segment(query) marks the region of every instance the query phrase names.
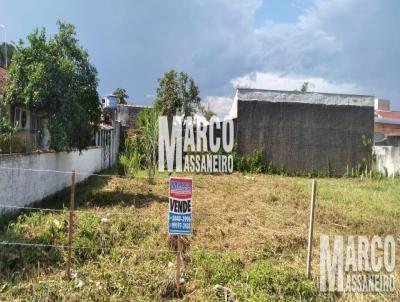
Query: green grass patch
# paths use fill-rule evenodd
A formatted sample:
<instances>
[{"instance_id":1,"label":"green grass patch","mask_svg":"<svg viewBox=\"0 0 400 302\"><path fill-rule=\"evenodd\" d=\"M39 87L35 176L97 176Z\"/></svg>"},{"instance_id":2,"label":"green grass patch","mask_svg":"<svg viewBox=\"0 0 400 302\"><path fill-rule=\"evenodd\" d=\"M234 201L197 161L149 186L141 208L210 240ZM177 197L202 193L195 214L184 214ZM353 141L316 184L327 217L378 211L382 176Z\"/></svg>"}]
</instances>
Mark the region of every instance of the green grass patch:
<instances>
[{"instance_id":1,"label":"green grass patch","mask_svg":"<svg viewBox=\"0 0 400 302\"><path fill-rule=\"evenodd\" d=\"M145 179L131 179L112 177L92 177L77 187L74 244L72 263L74 278L70 281L63 279L67 254L66 248L19 246L0 246L0 301L10 301L210 301L309 301L378 301L383 298L389 301L400 301L400 292L378 295L332 295L319 293L318 280L319 234L362 235L370 236L391 234L400 239L400 181L387 179L380 180L345 178L338 179L326 178L318 179L313 268L313 280L305 279L305 269L311 181L307 178L235 173L231 175L194 175L193 234L184 240L183 296L178 298L173 294L175 278L175 246L167 234L168 188L165 174L156 185L149 185ZM57 213L26 211L9 216L3 223L0 241L65 246L68 241L68 211L69 189L36 204L41 207L62 209ZM397 264L395 272L398 279L400 271Z\"/></svg>"}]
</instances>

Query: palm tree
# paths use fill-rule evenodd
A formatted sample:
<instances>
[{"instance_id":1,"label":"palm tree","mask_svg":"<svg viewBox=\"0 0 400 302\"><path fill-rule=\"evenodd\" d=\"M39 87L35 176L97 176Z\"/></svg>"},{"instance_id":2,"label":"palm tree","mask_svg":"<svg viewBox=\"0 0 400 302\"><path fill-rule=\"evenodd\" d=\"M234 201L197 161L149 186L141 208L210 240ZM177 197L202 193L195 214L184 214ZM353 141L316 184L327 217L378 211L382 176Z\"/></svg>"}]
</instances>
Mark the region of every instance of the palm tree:
<instances>
[{"instance_id":1,"label":"palm tree","mask_svg":"<svg viewBox=\"0 0 400 302\"><path fill-rule=\"evenodd\" d=\"M122 88L116 88L113 93L117 98L118 102L118 104L127 104L126 98L127 99L129 98L129 94L128 96L127 93L126 89Z\"/></svg>"}]
</instances>

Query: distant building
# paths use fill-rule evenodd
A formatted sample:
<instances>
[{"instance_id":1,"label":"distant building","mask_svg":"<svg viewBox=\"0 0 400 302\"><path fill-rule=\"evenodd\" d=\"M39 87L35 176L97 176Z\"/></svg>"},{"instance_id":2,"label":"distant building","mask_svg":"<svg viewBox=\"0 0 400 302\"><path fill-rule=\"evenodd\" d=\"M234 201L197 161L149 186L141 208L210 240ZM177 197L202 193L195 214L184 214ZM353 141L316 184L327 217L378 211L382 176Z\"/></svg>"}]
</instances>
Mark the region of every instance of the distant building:
<instances>
[{"instance_id":1,"label":"distant building","mask_svg":"<svg viewBox=\"0 0 400 302\"><path fill-rule=\"evenodd\" d=\"M47 120L42 112L28 110L24 104L15 103L10 105L10 104L6 106L6 113L9 120L13 125L18 125L19 129L18 133L11 140L4 140L0 142L0 153L22 153L47 148L50 138L49 132L47 130ZM6 82L6 78L8 73L5 69L0 68L0 95L3 95Z\"/></svg>"},{"instance_id":2,"label":"distant building","mask_svg":"<svg viewBox=\"0 0 400 302\"><path fill-rule=\"evenodd\" d=\"M120 141L122 148L126 138L135 135L135 131L137 118L139 113L146 108L151 108L145 106L129 104L118 104L116 96L112 94L107 94L102 100L101 104L103 112L102 117L102 124L106 124L114 127L116 122L120 128Z\"/></svg>"},{"instance_id":3,"label":"distant building","mask_svg":"<svg viewBox=\"0 0 400 302\"><path fill-rule=\"evenodd\" d=\"M135 128L136 124L137 117L140 111L146 108L151 108L149 107L140 105L128 104L119 104L116 96L112 94L107 94L102 100L101 105L103 109L104 117L106 119L116 120L120 122L122 127L131 129Z\"/></svg>"},{"instance_id":4,"label":"distant building","mask_svg":"<svg viewBox=\"0 0 400 302\"><path fill-rule=\"evenodd\" d=\"M102 107L105 108L112 108L116 109L118 104L118 100L116 96L112 94L107 94L102 101Z\"/></svg>"},{"instance_id":5,"label":"distant building","mask_svg":"<svg viewBox=\"0 0 400 302\"><path fill-rule=\"evenodd\" d=\"M386 99L378 98L376 98L374 104L374 109L376 110L380 110L389 111L390 109L390 100Z\"/></svg>"},{"instance_id":6,"label":"distant building","mask_svg":"<svg viewBox=\"0 0 400 302\"><path fill-rule=\"evenodd\" d=\"M400 146L400 111L390 111L390 100L377 99L375 105L375 114L374 133L374 137L375 145L380 146Z\"/></svg>"},{"instance_id":7,"label":"distant building","mask_svg":"<svg viewBox=\"0 0 400 302\"><path fill-rule=\"evenodd\" d=\"M44 151L49 149L50 139L50 134L47 126L48 120L46 112L29 110L27 106L19 101L11 104L6 104L6 113L9 120L12 124L18 126L18 131L9 139L0 140L0 153L27 153L34 152L39 150ZM116 113L105 119L103 115L97 132L93 133L92 146L102 146L106 153L104 157L109 164L114 163L119 149L120 126L116 120ZM0 95L4 94L4 88L6 83L7 71L0 67ZM106 95L107 104L113 104L112 97Z\"/></svg>"},{"instance_id":8,"label":"distant building","mask_svg":"<svg viewBox=\"0 0 400 302\"><path fill-rule=\"evenodd\" d=\"M235 134L238 152L243 155L249 157L256 148L262 151L266 162L270 162L276 167L283 167L290 173L305 173L313 171L328 172L333 175L343 175L347 170L357 166L366 157L368 152L363 143L362 136L373 138L374 124L374 96L368 96L324 93L249 89L238 89L236 93L229 116L235 120Z\"/></svg>"},{"instance_id":9,"label":"distant building","mask_svg":"<svg viewBox=\"0 0 400 302\"><path fill-rule=\"evenodd\" d=\"M131 129L135 128L138 115L141 111L145 109L150 107L138 105L126 104L119 104L117 108L117 120L122 123L121 124L122 127Z\"/></svg>"}]
</instances>

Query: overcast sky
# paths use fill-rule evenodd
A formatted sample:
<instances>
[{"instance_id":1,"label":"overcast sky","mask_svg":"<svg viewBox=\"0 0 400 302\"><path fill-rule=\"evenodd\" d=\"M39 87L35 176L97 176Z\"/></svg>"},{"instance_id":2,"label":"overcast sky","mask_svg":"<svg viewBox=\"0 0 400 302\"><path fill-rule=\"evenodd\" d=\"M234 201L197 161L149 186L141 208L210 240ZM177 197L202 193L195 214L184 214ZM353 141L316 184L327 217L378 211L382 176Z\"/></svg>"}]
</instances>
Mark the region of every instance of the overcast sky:
<instances>
[{"instance_id":1,"label":"overcast sky","mask_svg":"<svg viewBox=\"0 0 400 302\"><path fill-rule=\"evenodd\" d=\"M236 87L247 87L290 90L299 89L302 82L309 81L311 91L369 94L391 99L393 108L400 109L400 0L371 1L367 0L294 0L290 1L272 0L151 0L141 1L115 0L111 1L91 0L38 0L34 1L10 0L0 0L0 23L7 26L8 41L23 38L36 27L45 27L50 35L55 32L57 19L73 23L77 27L79 42L88 50L92 61L98 69L100 95L112 92L115 87L127 88L131 103L150 104L155 93L158 78L170 68L188 72L199 85L203 101L222 116L229 110Z\"/></svg>"}]
</instances>

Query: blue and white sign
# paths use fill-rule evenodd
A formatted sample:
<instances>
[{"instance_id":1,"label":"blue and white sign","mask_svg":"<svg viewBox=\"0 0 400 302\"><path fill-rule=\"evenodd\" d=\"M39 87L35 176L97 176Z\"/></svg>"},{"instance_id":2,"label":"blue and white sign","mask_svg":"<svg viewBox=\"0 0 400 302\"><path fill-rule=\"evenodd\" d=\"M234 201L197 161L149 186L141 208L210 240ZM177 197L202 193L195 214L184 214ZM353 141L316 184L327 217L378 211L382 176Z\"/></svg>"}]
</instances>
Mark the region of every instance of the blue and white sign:
<instances>
[{"instance_id":1,"label":"blue and white sign","mask_svg":"<svg viewBox=\"0 0 400 302\"><path fill-rule=\"evenodd\" d=\"M171 177L169 184L169 205L168 226L168 230L169 234L180 235L190 235L192 232L192 179L186 178L181 178Z\"/></svg>"}]
</instances>

